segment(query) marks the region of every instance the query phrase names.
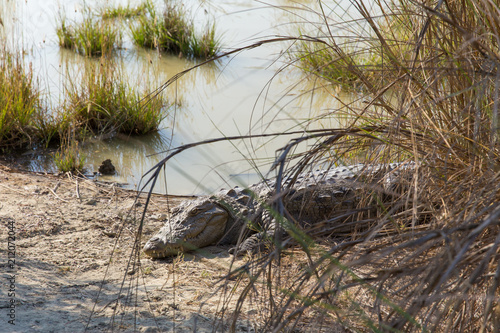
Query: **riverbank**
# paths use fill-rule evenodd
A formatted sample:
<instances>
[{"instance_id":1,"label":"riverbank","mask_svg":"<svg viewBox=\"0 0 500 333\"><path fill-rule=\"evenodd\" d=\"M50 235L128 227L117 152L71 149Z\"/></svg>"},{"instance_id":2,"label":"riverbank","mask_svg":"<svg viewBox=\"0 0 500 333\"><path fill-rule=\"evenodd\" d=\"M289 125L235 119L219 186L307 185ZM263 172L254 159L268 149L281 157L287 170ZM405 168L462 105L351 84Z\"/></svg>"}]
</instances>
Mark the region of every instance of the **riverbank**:
<instances>
[{"instance_id":1,"label":"riverbank","mask_svg":"<svg viewBox=\"0 0 500 333\"><path fill-rule=\"evenodd\" d=\"M142 212L144 197L135 202L137 192L122 189L114 185L57 175L20 172L0 165L0 221L1 225L0 250L2 269L2 280L0 309L2 325L8 332L49 331L64 332L83 331L86 326L89 332L110 331L116 301L125 302L123 296L128 292L138 293L139 307L126 306L115 313L115 331L133 331L135 319L138 332L157 332L157 326L163 331L190 332L194 330L201 332L212 331L220 299L216 297L210 298L214 283L227 273L231 260L225 247L209 247L203 256L187 255L176 260L153 261L145 258L141 258L142 274L127 267L137 227L134 216L139 217ZM147 212L143 241L159 229L169 206L173 207L183 198L155 195ZM121 284L124 277L140 281L138 288L126 284L120 293ZM132 215L127 216L132 207ZM147 288L147 298L143 286Z\"/></svg>"}]
</instances>

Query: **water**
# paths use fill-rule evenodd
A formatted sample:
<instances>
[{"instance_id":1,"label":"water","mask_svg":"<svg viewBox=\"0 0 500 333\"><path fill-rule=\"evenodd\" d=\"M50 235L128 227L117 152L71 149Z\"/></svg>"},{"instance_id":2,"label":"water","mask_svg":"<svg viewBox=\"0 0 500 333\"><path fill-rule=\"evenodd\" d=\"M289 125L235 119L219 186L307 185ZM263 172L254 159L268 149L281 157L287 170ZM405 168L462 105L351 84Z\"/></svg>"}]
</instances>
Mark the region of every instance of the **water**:
<instances>
[{"instance_id":1,"label":"water","mask_svg":"<svg viewBox=\"0 0 500 333\"><path fill-rule=\"evenodd\" d=\"M329 112L336 108L342 109L336 98L352 99L352 96L342 96L342 92L328 89L308 93L314 84L304 79L299 69L289 68L276 75L277 71L287 59L286 56L278 57L290 45L282 43L257 48L197 69L188 74L166 90L170 100L179 102L164 121L159 132L140 137L120 135L109 140L92 140L83 146L86 172L90 174L96 171L103 160L110 158L119 172L114 176L99 176L100 179L122 183L131 188L136 188L142 175L165 156L167 151L178 146L217 137L267 133L278 133L286 131L338 126L338 120L330 116L311 124L306 120ZM219 188L248 184L258 181L262 175L266 175L278 149L287 143L291 136L260 138L204 145L186 151L171 160L154 191L162 193L185 194L209 193ZM2 5L3 34L21 36L10 43L21 43L52 105L58 105L64 97L63 89L68 73L81 67L85 59L67 50L60 49L55 35L56 19L63 10L69 19L81 17L82 1L64 1L64 6L56 0L8 0ZM196 13L196 24L203 27L209 19L217 21L217 32L222 34L224 52L259 40L297 32L295 26L288 23L300 20L293 12L305 15L302 10L291 8L312 4L316 1L303 1L299 4L287 0L275 1L276 6L288 6L286 11L257 1L227 0L210 3L194 1L183 2ZM149 89L156 88L175 74L194 65L193 61L135 48L125 32L123 49L119 54L131 80ZM34 154L20 161L29 170L55 171L50 158ZM97 1L86 1L93 9L102 2ZM114 3L127 4L127 0Z\"/></svg>"}]
</instances>

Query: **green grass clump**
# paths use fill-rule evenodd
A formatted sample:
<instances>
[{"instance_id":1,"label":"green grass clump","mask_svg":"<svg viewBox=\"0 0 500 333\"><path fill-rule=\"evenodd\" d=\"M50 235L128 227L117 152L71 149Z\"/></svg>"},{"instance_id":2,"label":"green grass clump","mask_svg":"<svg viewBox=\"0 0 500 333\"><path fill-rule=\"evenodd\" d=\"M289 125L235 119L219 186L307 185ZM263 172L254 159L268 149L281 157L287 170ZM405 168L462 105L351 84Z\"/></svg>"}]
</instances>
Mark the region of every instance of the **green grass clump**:
<instances>
[{"instance_id":1,"label":"green grass clump","mask_svg":"<svg viewBox=\"0 0 500 333\"><path fill-rule=\"evenodd\" d=\"M414 46L411 41L414 33L411 27L415 22L406 22L412 17L406 17L386 15L377 20L378 26L377 32L373 32L368 36L354 35L350 32L343 35L332 37L320 29L314 39L302 34L302 29L298 29L300 35L305 36L309 41L300 41L288 53L292 62L304 72L320 77L330 82L348 89L363 87L375 80L375 86L388 84L400 75L401 66L407 66L411 63ZM384 52L384 47L390 47L392 52ZM382 40L378 38L377 34L386 38Z\"/></svg>"},{"instance_id":2,"label":"green grass clump","mask_svg":"<svg viewBox=\"0 0 500 333\"><path fill-rule=\"evenodd\" d=\"M157 130L161 122L165 117L164 109L166 105L164 101L159 97L155 97L148 99L145 94L142 95L139 93L130 89L129 92L129 97L122 105L120 118L124 120L120 124L120 132L131 134L145 134Z\"/></svg>"},{"instance_id":3,"label":"green grass clump","mask_svg":"<svg viewBox=\"0 0 500 333\"><path fill-rule=\"evenodd\" d=\"M134 42L141 47L160 49L159 50L176 54L200 58L208 58L214 56L220 48L220 43L215 34L215 25L209 26L200 38L196 33L192 21L188 17L182 6L176 6L172 4L168 4L164 12L160 15L154 5L148 4L145 14L139 16L138 21L136 25L131 26L131 32Z\"/></svg>"},{"instance_id":4,"label":"green grass clump","mask_svg":"<svg viewBox=\"0 0 500 333\"><path fill-rule=\"evenodd\" d=\"M103 19L112 19L117 18L121 19L126 18L130 18L141 15L146 11L148 4L147 2L144 2L132 8L129 3L125 6L119 5L115 7L109 6L102 7L99 11L100 15Z\"/></svg>"},{"instance_id":5,"label":"green grass clump","mask_svg":"<svg viewBox=\"0 0 500 333\"><path fill-rule=\"evenodd\" d=\"M190 51L191 49L191 55L197 58L208 58L212 57L216 55L220 48L220 44L219 40L216 36L215 24L211 24L213 25L207 27L203 34L199 37L193 36L191 40Z\"/></svg>"},{"instance_id":6,"label":"green grass clump","mask_svg":"<svg viewBox=\"0 0 500 333\"><path fill-rule=\"evenodd\" d=\"M68 131L73 121L70 113L66 112L60 107L50 110L43 108L44 112L38 112L34 114L32 122L33 122L33 126L36 130L35 135L36 135L37 143L43 143L47 147L51 143L60 143L62 138L62 134Z\"/></svg>"},{"instance_id":7,"label":"green grass clump","mask_svg":"<svg viewBox=\"0 0 500 333\"><path fill-rule=\"evenodd\" d=\"M21 147L25 145L30 145L34 146L42 144L46 146L54 142L61 142L61 133L65 132L73 121L71 114L61 109L50 109L40 91L38 82L34 77L31 65L27 69L21 56L12 53L4 50L0 54L0 148L15 147Z\"/></svg>"},{"instance_id":8,"label":"green grass clump","mask_svg":"<svg viewBox=\"0 0 500 333\"><path fill-rule=\"evenodd\" d=\"M55 154L54 152L53 159L55 164L59 171L64 172L68 172L75 173L83 171L85 157L79 153L78 143L75 141L73 139L71 144L63 144Z\"/></svg>"},{"instance_id":9,"label":"green grass clump","mask_svg":"<svg viewBox=\"0 0 500 333\"><path fill-rule=\"evenodd\" d=\"M120 47L121 43L121 36L114 25L110 23L95 19L89 14L80 22L72 22L68 24L63 16L60 20L59 26L56 31L60 47L72 49L81 54L87 56L99 56L104 54L108 54L116 47Z\"/></svg>"},{"instance_id":10,"label":"green grass clump","mask_svg":"<svg viewBox=\"0 0 500 333\"><path fill-rule=\"evenodd\" d=\"M130 134L144 134L157 129L165 115L166 101L160 96L152 97L145 102L142 95L129 84L117 65L103 57L97 66L92 62L87 64L83 73L82 81L77 83L73 82L67 89L68 100L65 107L68 112L73 112L73 117L83 132L90 132L94 134L101 134L113 132L120 132Z\"/></svg>"},{"instance_id":11,"label":"green grass clump","mask_svg":"<svg viewBox=\"0 0 500 333\"><path fill-rule=\"evenodd\" d=\"M31 67L26 70L24 66L22 58L14 55L6 51L0 52L0 146L18 145L31 140L36 128L33 127L33 117L43 112L40 92L36 82L33 77L33 72Z\"/></svg>"},{"instance_id":12,"label":"green grass clump","mask_svg":"<svg viewBox=\"0 0 500 333\"><path fill-rule=\"evenodd\" d=\"M301 42L297 52L293 56L299 60L299 67L306 72L315 74L329 81L344 85L349 85L357 81L357 76L349 67L346 63L346 59L337 53L330 47L326 45L318 43Z\"/></svg>"},{"instance_id":13,"label":"green grass clump","mask_svg":"<svg viewBox=\"0 0 500 333\"><path fill-rule=\"evenodd\" d=\"M165 52L179 53L181 52L187 54L189 49L189 38L193 30L192 25L189 24L181 7L168 6L162 16L158 13L154 6L150 5L147 9L147 14L139 17L139 24L132 28L132 35L135 43L141 46L149 48L158 48Z\"/></svg>"}]
</instances>

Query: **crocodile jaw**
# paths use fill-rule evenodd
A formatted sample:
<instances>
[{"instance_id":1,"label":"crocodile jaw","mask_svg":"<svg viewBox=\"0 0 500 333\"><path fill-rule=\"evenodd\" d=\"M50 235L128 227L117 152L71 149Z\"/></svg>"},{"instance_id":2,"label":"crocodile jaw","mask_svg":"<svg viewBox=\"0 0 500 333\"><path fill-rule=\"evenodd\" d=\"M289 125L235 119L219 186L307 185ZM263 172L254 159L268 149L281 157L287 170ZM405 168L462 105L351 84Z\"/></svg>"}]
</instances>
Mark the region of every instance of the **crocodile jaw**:
<instances>
[{"instance_id":1,"label":"crocodile jaw","mask_svg":"<svg viewBox=\"0 0 500 333\"><path fill-rule=\"evenodd\" d=\"M197 200L193 202L183 203L170 220L166 222L159 232L146 243L143 250L146 255L155 258L162 258L177 255L178 253L190 251L213 244L220 240L224 236L226 225L229 215L227 211L215 203L207 200L201 202Z\"/></svg>"}]
</instances>

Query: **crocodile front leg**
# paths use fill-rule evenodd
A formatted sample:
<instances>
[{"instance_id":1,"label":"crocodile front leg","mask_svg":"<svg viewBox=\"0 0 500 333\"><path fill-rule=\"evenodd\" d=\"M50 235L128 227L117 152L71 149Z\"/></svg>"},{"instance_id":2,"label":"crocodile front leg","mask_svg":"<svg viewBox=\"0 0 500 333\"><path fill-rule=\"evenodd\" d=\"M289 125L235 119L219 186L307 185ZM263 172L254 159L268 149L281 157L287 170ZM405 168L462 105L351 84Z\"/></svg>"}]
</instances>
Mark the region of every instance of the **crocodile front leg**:
<instances>
[{"instance_id":1,"label":"crocodile front leg","mask_svg":"<svg viewBox=\"0 0 500 333\"><path fill-rule=\"evenodd\" d=\"M229 253L235 256L239 256L246 253L253 254L257 252L262 251L268 248L274 244L274 239L276 235L277 225L277 221L267 209L262 212L262 220L263 230L252 235L248 237L238 246L234 247L229 250Z\"/></svg>"}]
</instances>

